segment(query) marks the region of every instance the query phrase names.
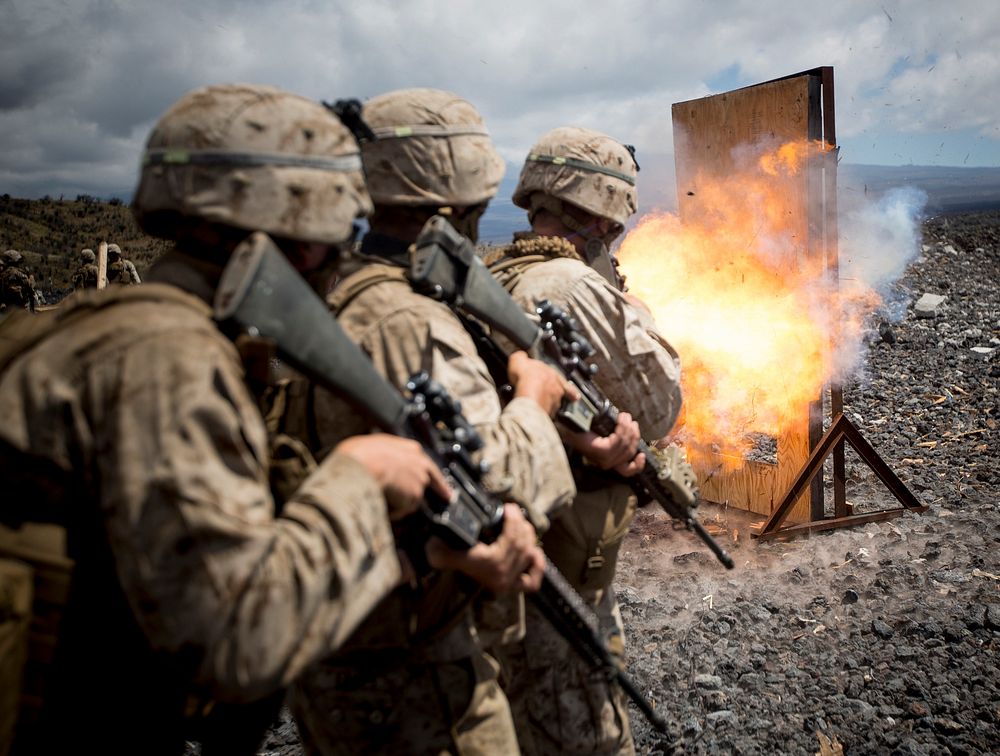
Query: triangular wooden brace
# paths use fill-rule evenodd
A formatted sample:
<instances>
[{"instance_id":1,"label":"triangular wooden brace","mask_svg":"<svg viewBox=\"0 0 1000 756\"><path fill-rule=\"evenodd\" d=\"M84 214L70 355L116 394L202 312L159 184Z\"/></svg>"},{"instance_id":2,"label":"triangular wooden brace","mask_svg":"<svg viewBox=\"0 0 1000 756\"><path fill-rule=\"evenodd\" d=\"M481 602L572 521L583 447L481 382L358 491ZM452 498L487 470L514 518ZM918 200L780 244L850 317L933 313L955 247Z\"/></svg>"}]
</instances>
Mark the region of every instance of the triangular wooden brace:
<instances>
[{"instance_id":1,"label":"triangular wooden brace","mask_svg":"<svg viewBox=\"0 0 1000 756\"><path fill-rule=\"evenodd\" d=\"M927 506L921 504L907 487L889 467L846 416L837 413L830 427L817 444L781 502L768 519L753 536L764 539L847 526L888 519L907 512L926 512ZM793 525L782 528L782 523L795 503L822 468L827 457L834 451L839 458L840 476L839 484L843 486L843 444L846 440L903 507L860 514L853 514L838 501L836 516Z\"/></svg>"}]
</instances>

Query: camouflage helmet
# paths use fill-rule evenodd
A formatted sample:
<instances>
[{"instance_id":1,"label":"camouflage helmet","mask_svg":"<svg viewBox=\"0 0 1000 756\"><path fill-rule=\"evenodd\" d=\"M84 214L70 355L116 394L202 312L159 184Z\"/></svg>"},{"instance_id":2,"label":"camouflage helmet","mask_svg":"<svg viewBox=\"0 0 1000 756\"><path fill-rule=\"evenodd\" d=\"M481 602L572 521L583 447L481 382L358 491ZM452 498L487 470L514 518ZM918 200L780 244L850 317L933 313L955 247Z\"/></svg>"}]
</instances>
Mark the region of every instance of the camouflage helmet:
<instances>
[{"instance_id":1,"label":"camouflage helmet","mask_svg":"<svg viewBox=\"0 0 1000 756\"><path fill-rule=\"evenodd\" d=\"M109 261L115 262L122 257L122 253L120 247L116 243L112 243L107 245L107 252Z\"/></svg>"},{"instance_id":2,"label":"camouflage helmet","mask_svg":"<svg viewBox=\"0 0 1000 756\"><path fill-rule=\"evenodd\" d=\"M487 201L495 195L505 169L505 163L494 147L481 116L469 102L452 93L435 89L418 88L393 91L374 98L364 104L362 116L378 138L364 144L362 150L368 189L376 204L414 206L471 206Z\"/></svg>"},{"instance_id":3,"label":"camouflage helmet","mask_svg":"<svg viewBox=\"0 0 1000 756\"><path fill-rule=\"evenodd\" d=\"M522 169L512 200L514 204L525 209L531 209L531 195L537 192L576 206L595 216L608 219L623 227L630 216L637 211L636 179L638 168L631 150L610 137L592 130L575 127L559 127L544 134L532 148Z\"/></svg>"},{"instance_id":4,"label":"camouflage helmet","mask_svg":"<svg viewBox=\"0 0 1000 756\"><path fill-rule=\"evenodd\" d=\"M96 262L96 256L93 250L89 248L86 248L80 251L80 257L81 263L86 264L92 264Z\"/></svg>"},{"instance_id":5,"label":"camouflage helmet","mask_svg":"<svg viewBox=\"0 0 1000 756\"><path fill-rule=\"evenodd\" d=\"M302 241L339 243L351 237L354 220L371 212L371 204L365 188L358 147L350 131L320 104L273 87L256 85L220 85L201 88L185 95L165 112L149 136L134 204L137 219L146 232L171 239L179 216Z\"/></svg>"},{"instance_id":6,"label":"camouflage helmet","mask_svg":"<svg viewBox=\"0 0 1000 756\"><path fill-rule=\"evenodd\" d=\"M18 251L13 249L4 250L3 256L4 262L11 265L17 265L22 259L22 254Z\"/></svg>"}]
</instances>

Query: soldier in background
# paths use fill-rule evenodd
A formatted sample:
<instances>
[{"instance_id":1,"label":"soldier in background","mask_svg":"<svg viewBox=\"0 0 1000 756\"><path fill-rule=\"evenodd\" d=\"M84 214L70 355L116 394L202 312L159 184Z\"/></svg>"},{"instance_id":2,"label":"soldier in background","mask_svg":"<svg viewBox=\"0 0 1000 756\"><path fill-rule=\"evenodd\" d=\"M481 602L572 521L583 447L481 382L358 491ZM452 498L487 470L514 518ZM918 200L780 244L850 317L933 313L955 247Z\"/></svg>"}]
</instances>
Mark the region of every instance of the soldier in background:
<instances>
[{"instance_id":1,"label":"soldier in background","mask_svg":"<svg viewBox=\"0 0 1000 756\"><path fill-rule=\"evenodd\" d=\"M97 288L99 271L96 262L96 256L92 249L87 248L80 251L80 265L74 273L72 277L72 284L75 290L90 288Z\"/></svg>"},{"instance_id":2,"label":"soldier in background","mask_svg":"<svg viewBox=\"0 0 1000 756\"><path fill-rule=\"evenodd\" d=\"M124 258L119 245L113 243L108 245L108 263L107 276L109 284L116 283L124 285L139 284L141 280L134 265L131 260Z\"/></svg>"},{"instance_id":3,"label":"soldier in background","mask_svg":"<svg viewBox=\"0 0 1000 756\"><path fill-rule=\"evenodd\" d=\"M4 521L47 517L66 525L74 573L46 695L40 743L30 753L74 753L87 743L104 753L180 754L186 739L204 741L213 716L223 705L257 701L289 683L305 666L337 647L402 576L389 519L413 513L428 485L447 498L449 491L436 465L410 440L378 434L345 439L308 476L279 508L267 480L273 458L263 418L247 386L239 352L212 319L210 304L226 261L245 245L276 244L300 272L320 269L351 238L353 220L371 210L356 144L347 129L320 105L271 87L236 85L201 88L184 96L160 118L148 141L133 208L144 232L175 241L144 285L81 293L63 307L33 319L14 315L0 324L0 485L4 493ZM223 741L233 753L254 733L240 729ZM190 185L215 188L209 194L184 192Z\"/></svg>"},{"instance_id":4,"label":"soldier in background","mask_svg":"<svg viewBox=\"0 0 1000 756\"><path fill-rule=\"evenodd\" d=\"M39 296L35 289L34 277L22 268L23 260L22 254L16 250L10 249L3 252L4 268L0 276L0 306L13 309L26 309L34 312Z\"/></svg>"},{"instance_id":5,"label":"soldier in background","mask_svg":"<svg viewBox=\"0 0 1000 756\"><path fill-rule=\"evenodd\" d=\"M661 439L675 423L681 404L678 357L657 331L650 313L640 301L625 293L608 248L637 208L635 181L638 169L631 150L605 135L581 128L558 128L547 133L532 147L520 175L512 202L527 210L533 233L517 235L515 242L486 259L496 277L527 310L538 300L549 300L570 313L596 351L591 360L597 364L596 382L616 406L631 411L644 439ZM523 753L616 754L634 752L625 698L619 688L594 675L535 609L529 606L525 641L500 647L504 687L511 701ZM629 485L606 475L601 468L632 474L645 461L632 447L627 465L594 464L571 456L579 493L571 506L556 518L542 540L544 551L596 612L609 649L624 661L624 632L612 585L618 551L636 509L636 500Z\"/></svg>"},{"instance_id":6,"label":"soldier in background","mask_svg":"<svg viewBox=\"0 0 1000 756\"><path fill-rule=\"evenodd\" d=\"M502 409L496 388L467 331L447 306L413 291L407 279L408 249L430 217L444 212L462 233L475 237L480 216L497 189L504 166L475 107L460 97L436 89L411 89L383 94L365 103L362 116L378 138L362 145L367 184L376 208L359 250L339 265L337 283L328 299L345 330L358 342L389 381L401 388L415 372L424 371L446 388L484 440L483 457L492 466L485 483L506 500L530 509L535 520L569 501L575 491L560 439L550 417L567 390L560 375L521 352L509 360L515 397ZM488 573L454 564L396 591L381 603L342 650L304 674L289 697L309 754L517 753L517 742L508 705L496 681L496 662L482 650L480 626L470 608L478 587L457 573L461 571L488 585ZM313 410L304 432L312 445L328 446L342 430L336 409L320 394L305 403ZM505 530L527 525L517 505L506 505Z\"/></svg>"}]
</instances>

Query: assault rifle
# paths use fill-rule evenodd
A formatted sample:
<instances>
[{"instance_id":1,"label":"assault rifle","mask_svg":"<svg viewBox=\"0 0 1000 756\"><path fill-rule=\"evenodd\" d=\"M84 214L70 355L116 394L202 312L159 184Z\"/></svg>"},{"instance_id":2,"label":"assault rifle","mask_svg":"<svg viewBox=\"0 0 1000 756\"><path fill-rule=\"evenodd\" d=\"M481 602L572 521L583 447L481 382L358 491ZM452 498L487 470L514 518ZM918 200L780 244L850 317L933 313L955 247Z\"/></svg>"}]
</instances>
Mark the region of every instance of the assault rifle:
<instances>
[{"instance_id":1,"label":"assault rifle","mask_svg":"<svg viewBox=\"0 0 1000 756\"><path fill-rule=\"evenodd\" d=\"M580 392L580 399L563 405L557 418L573 432L593 431L601 436L610 435L615 429L619 410L593 380L598 367L587 360L595 351L568 314L546 300L536 304L539 322L532 321L479 259L471 243L454 229L443 217L436 216L427 223L412 250L409 276L414 289L450 305L462 318L494 372L505 369L508 355L492 334L500 333L520 349L556 368ZM660 455L641 440L636 451L645 455L646 465L637 475L621 479L632 487L641 501L656 501L670 516L699 537L726 568L733 569L733 560L694 517L693 510L697 504L696 480L692 469L675 449Z\"/></svg>"},{"instance_id":2,"label":"assault rifle","mask_svg":"<svg viewBox=\"0 0 1000 756\"><path fill-rule=\"evenodd\" d=\"M347 336L328 309L264 234L255 234L235 250L223 274L215 299L215 316L225 330L270 340L283 360L322 387L339 394L367 413L382 430L417 440L440 467L454 493L448 501L428 490L418 521L406 533L401 544L418 569L428 570L422 547L429 535L437 535L454 549L469 549L478 542L490 543L503 531L503 503L481 486L485 467L472 456L483 444L475 429L463 418L458 403L424 373L413 377L406 385L410 395L406 398L378 373L365 353ZM541 589L526 596L593 668L618 683L658 732L667 732L667 725L617 664L599 635L597 619L556 568L546 559Z\"/></svg>"}]
</instances>

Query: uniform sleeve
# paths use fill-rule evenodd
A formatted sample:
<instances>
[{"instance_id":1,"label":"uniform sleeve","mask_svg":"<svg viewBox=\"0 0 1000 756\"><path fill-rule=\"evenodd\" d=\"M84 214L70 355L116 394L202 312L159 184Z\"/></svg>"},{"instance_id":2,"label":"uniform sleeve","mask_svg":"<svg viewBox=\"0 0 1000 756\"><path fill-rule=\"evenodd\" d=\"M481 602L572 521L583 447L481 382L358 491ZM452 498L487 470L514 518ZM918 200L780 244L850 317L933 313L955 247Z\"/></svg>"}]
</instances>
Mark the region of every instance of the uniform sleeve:
<instances>
[{"instance_id":1,"label":"uniform sleeve","mask_svg":"<svg viewBox=\"0 0 1000 756\"><path fill-rule=\"evenodd\" d=\"M645 439L661 439L675 423L681 407L680 364L676 353L658 332L651 316L644 310L628 303L622 294L588 266L577 260L558 259L532 266L520 279L514 291L515 298L526 308L532 308L537 300L548 299L569 312L577 322L582 332L596 350L592 358L598 369L594 380L619 409L629 412L636 419Z\"/></svg>"},{"instance_id":2,"label":"uniform sleeve","mask_svg":"<svg viewBox=\"0 0 1000 756\"><path fill-rule=\"evenodd\" d=\"M288 683L307 665L333 651L399 579L399 569L384 500L374 481L353 460L334 453L309 477L276 517L267 482L266 432L260 416L242 382L241 370L227 342L185 332L133 346L116 366L117 378L94 383L116 386L117 395L99 397L100 403L118 405L97 443L105 521L122 584L139 623L157 649L196 654L199 679L224 700L252 700Z\"/></svg>"},{"instance_id":3,"label":"uniform sleeve","mask_svg":"<svg viewBox=\"0 0 1000 756\"><path fill-rule=\"evenodd\" d=\"M491 467L485 482L488 488L526 508L537 528L547 527L545 515L571 501L575 488L567 459L556 428L545 412L534 402L525 398L514 399L501 411L497 389L471 338L456 317L442 305L426 300L426 304L400 309L383 319L362 337L362 345L371 356L378 370L400 388L414 372L426 371L442 384L461 405L464 416L479 431L484 443L483 458Z\"/></svg>"}]
</instances>

